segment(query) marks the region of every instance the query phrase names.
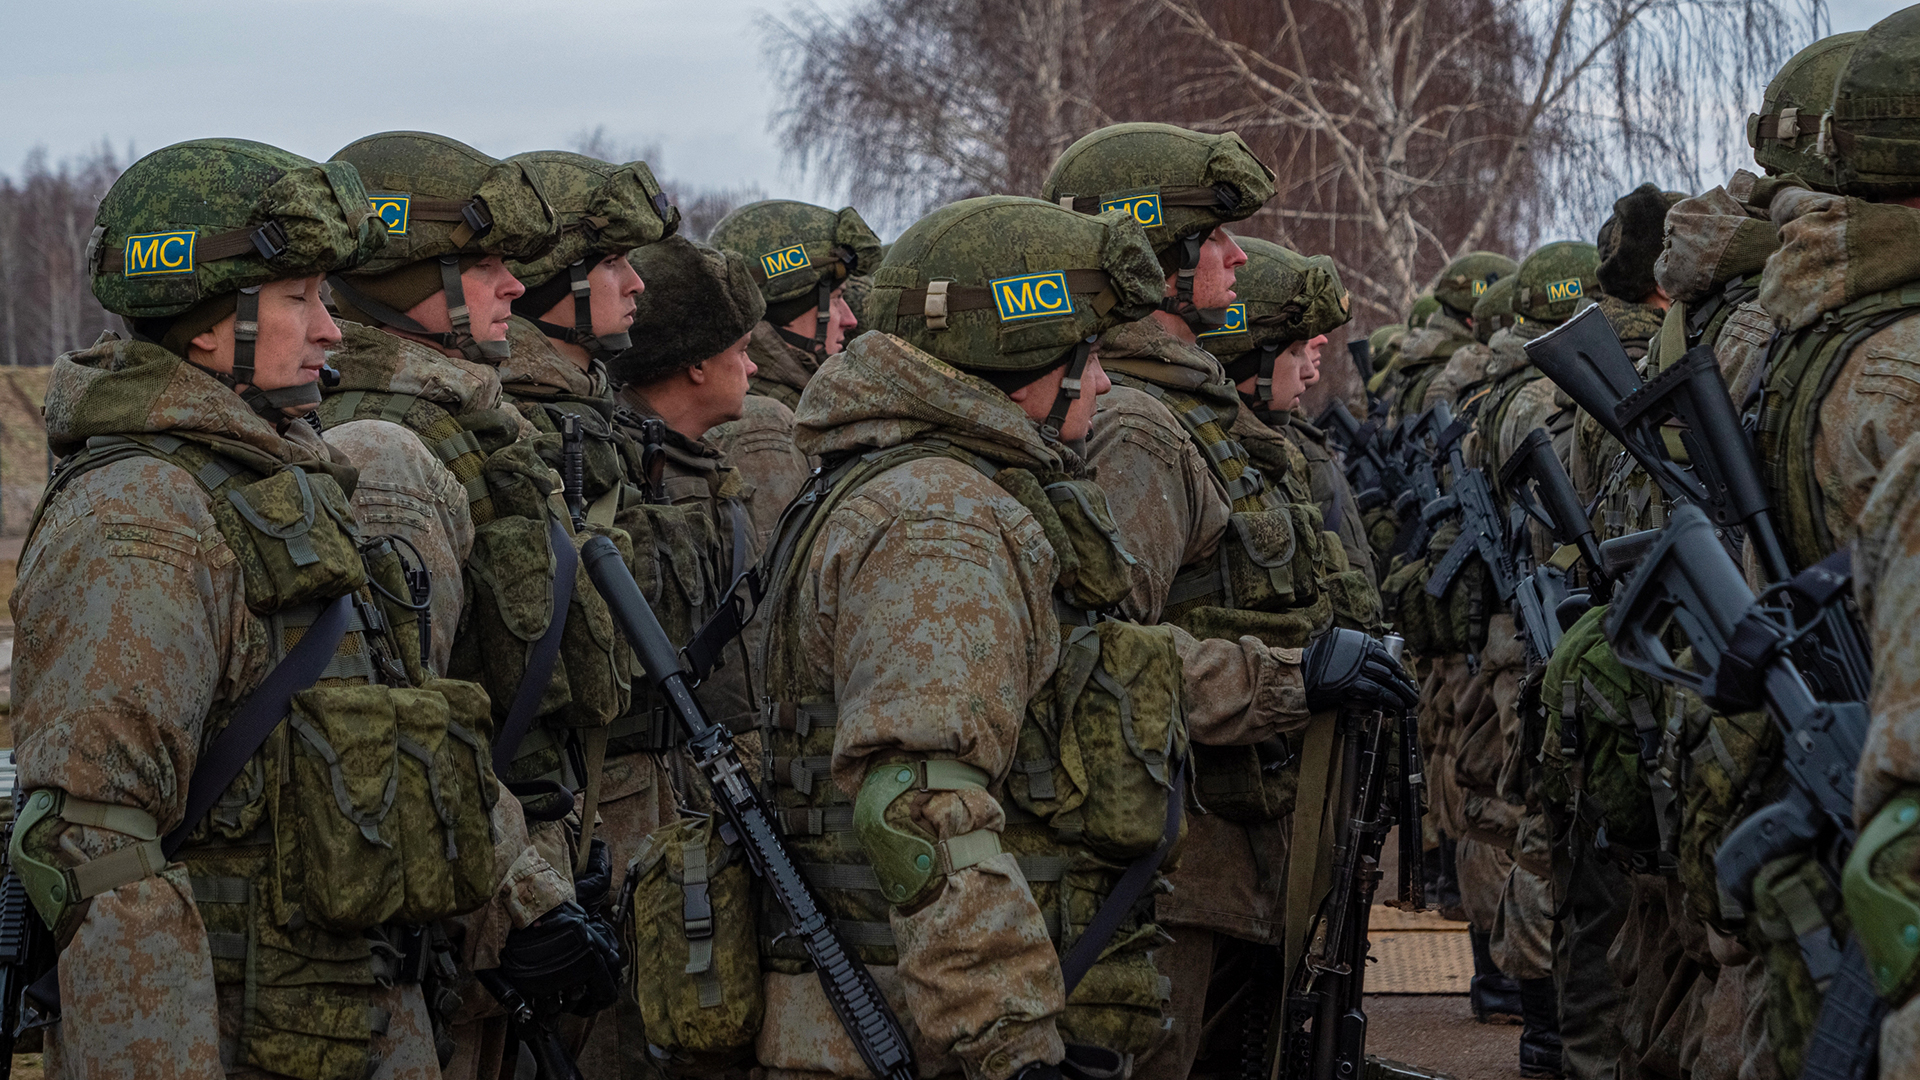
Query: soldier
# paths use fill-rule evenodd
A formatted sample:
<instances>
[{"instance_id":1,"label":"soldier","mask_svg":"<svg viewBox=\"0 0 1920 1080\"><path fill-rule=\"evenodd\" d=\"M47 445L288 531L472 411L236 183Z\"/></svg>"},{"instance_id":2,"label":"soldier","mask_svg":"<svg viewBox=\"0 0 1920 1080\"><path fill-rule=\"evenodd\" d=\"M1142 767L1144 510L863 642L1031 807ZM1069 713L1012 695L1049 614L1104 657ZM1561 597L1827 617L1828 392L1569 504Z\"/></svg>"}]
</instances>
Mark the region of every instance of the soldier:
<instances>
[{"instance_id":1,"label":"soldier","mask_svg":"<svg viewBox=\"0 0 1920 1080\"><path fill-rule=\"evenodd\" d=\"M576 732L603 728L624 709L624 655L600 597L557 548L574 546L555 473L540 456L535 427L503 398L497 364L510 359L511 302L525 291L504 260L532 261L562 242L559 219L525 162L499 162L445 136L395 131L358 140L335 155L358 169L393 237L387 250L361 268L330 278L344 337L332 355L342 377L320 406L328 437L372 479L393 476L402 451L424 446L439 463L430 492L385 496L385 502L429 523L407 530L424 553L454 560L455 569L434 571L453 608L446 671L487 687L502 781L517 795L531 824L532 846L514 865L542 856L552 866L576 870L576 845L561 821L574 807L573 791L588 788L588 769L569 759ZM523 950L563 953L580 941L595 999L570 1002L573 1011L595 1012L614 998L604 981L606 933L590 923L569 887L554 908L549 897L465 925L461 945L464 971L515 965ZM464 987L451 1074L489 1077L501 1057L505 1017L479 986ZM610 871L582 875L581 891L591 903L606 892Z\"/></svg>"},{"instance_id":2,"label":"soldier","mask_svg":"<svg viewBox=\"0 0 1920 1080\"><path fill-rule=\"evenodd\" d=\"M1517 264L1507 256L1487 251L1473 251L1454 259L1438 274L1429 291L1438 308L1418 326L1410 330L1401 347L1396 372L1382 387L1392 406L1391 418L1395 421L1418 414L1425 406L1429 386L1444 369L1455 352L1476 342L1471 313L1475 302L1491 284L1516 272Z\"/></svg>"},{"instance_id":3,"label":"soldier","mask_svg":"<svg viewBox=\"0 0 1920 1080\"><path fill-rule=\"evenodd\" d=\"M1141 1055L1166 1038L1154 925L1138 913L1142 890L1114 896L1124 866L1156 855L1179 807L1186 725L1251 741L1296 724L1332 693L1393 694L1391 670L1373 664L1364 687L1311 677L1258 643L1200 643L1172 628L1096 619L1135 587L1102 491L1084 478L1071 446L1087 435L1105 379L1093 344L1099 331L1149 310L1162 297L1163 272L1127 213L1083 216L1034 200L990 196L944 207L905 232L878 271L870 303L877 327L824 366L800 404L801 450L820 456L826 471L805 509L782 527L768 607L768 776L790 835L837 919L915 1029L922 1073L1003 1079L1062 1063L1064 1042ZM792 944L762 938L767 1007L756 1050L766 1069L853 1074L860 1065ZM1094 732L1118 730L1116 686L1126 685L1139 749ZM1341 647L1359 665L1364 639L1355 634L1305 656L1310 671ZM1102 908L1118 921L1099 930L1087 931Z\"/></svg>"},{"instance_id":4,"label":"soldier","mask_svg":"<svg viewBox=\"0 0 1920 1080\"><path fill-rule=\"evenodd\" d=\"M1437 401L1445 401L1457 411L1461 393L1467 386L1476 386L1485 380L1487 366L1494 358L1489 343L1496 332L1517 325L1512 305L1515 276L1510 274L1489 285L1474 303L1472 323L1476 341L1456 350L1445 366L1429 385L1421 409L1430 409Z\"/></svg>"},{"instance_id":5,"label":"soldier","mask_svg":"<svg viewBox=\"0 0 1920 1080\"><path fill-rule=\"evenodd\" d=\"M880 261L880 242L852 206L836 211L795 201L769 200L738 207L715 225L707 241L716 248L737 253L750 262L767 304L767 313L754 331L749 352L757 368L743 418L718 427L706 437L738 469L750 490L749 506L759 540L766 540L784 507L800 492L810 469L804 458L793 451L792 412L813 373L826 358L839 352L857 322L845 296L849 282L872 271Z\"/></svg>"},{"instance_id":6,"label":"soldier","mask_svg":"<svg viewBox=\"0 0 1920 1080\"><path fill-rule=\"evenodd\" d=\"M34 519L11 608L21 632L15 656L13 728L23 801L8 860L60 942L61 1023L47 1030L47 1073L58 1076L440 1077L421 963L438 952L436 922L486 903L496 883L487 799L495 784L482 752L489 721L481 688L434 677L393 546L348 506L356 475L299 417L317 406L326 353L341 337L321 302L322 276L365 264L385 239L354 169L241 140L203 140L170 146L134 163L102 200L87 257L94 293L131 331L55 361L46 411L50 449L65 456ZM543 863L505 887L525 898L553 876ZM429 747L432 774L395 752L396 726L407 745ZM270 672L292 684L275 693L262 688Z\"/></svg>"},{"instance_id":7,"label":"soldier","mask_svg":"<svg viewBox=\"0 0 1920 1080\"><path fill-rule=\"evenodd\" d=\"M1209 135L1159 124L1122 124L1083 136L1056 161L1042 189L1045 199L1087 212L1126 205L1145 226L1166 277L1165 293L1152 317L1113 328L1101 337L1098 351L1117 388L1103 401L1087 452L1113 505L1120 538L1139 561L1126 611L1141 622L1171 622L1210 642L1297 649L1329 627L1333 598L1323 583L1339 570L1326 544L1317 506L1289 501L1282 476L1266 476L1245 449L1245 438L1264 427L1241 410L1238 390L1212 355L1196 344L1198 332L1222 327L1232 303L1234 274L1247 255L1219 226L1251 215L1271 194L1271 174L1236 135ZM1276 744L1261 749L1196 726L1196 797L1211 812L1195 816L1173 892L1156 900L1156 916L1176 938L1158 957L1173 979L1174 1038L1139 1065L1141 1076L1185 1076L1203 1051L1202 1030L1222 1032L1211 1051L1239 1060L1246 1040L1264 1040L1265 1019L1216 1023L1207 1003L1261 1011L1268 981L1254 995L1233 993L1249 979L1266 979L1274 956L1239 944L1299 947L1305 926L1287 927L1285 904L1290 793L1278 790L1292 778L1260 768L1260 760L1284 760L1291 751ZM1286 589L1227 580L1234 566L1272 566L1283 543L1292 554ZM1325 765L1304 765L1318 783Z\"/></svg>"}]
</instances>

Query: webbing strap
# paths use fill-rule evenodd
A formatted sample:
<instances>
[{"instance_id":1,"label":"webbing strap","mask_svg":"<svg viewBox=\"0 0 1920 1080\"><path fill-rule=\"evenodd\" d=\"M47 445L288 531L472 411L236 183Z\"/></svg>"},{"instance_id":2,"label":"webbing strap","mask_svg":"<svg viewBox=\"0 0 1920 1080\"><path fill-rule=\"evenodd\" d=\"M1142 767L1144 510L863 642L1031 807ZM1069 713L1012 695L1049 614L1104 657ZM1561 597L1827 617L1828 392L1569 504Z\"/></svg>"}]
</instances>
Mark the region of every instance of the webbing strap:
<instances>
[{"instance_id":1,"label":"webbing strap","mask_svg":"<svg viewBox=\"0 0 1920 1080\"><path fill-rule=\"evenodd\" d=\"M749 563L747 557L749 526L745 510L739 500L729 499L727 503L732 531L732 579L713 615L702 624L681 652L695 685L705 680L719 660L725 647L742 633L764 596L764 584L758 567Z\"/></svg>"},{"instance_id":2,"label":"webbing strap","mask_svg":"<svg viewBox=\"0 0 1920 1080\"><path fill-rule=\"evenodd\" d=\"M1322 859L1321 842L1326 820L1326 803L1334 766L1332 751L1338 712L1328 711L1312 715L1303 737L1299 778L1287 874L1286 910L1283 925L1283 978L1290 978L1304 955L1308 930L1320 899L1316 887Z\"/></svg>"},{"instance_id":3,"label":"webbing strap","mask_svg":"<svg viewBox=\"0 0 1920 1080\"><path fill-rule=\"evenodd\" d=\"M164 854L170 859L199 821L203 819L271 733L288 714L293 696L313 684L327 667L346 633L352 608L350 596L342 596L330 602L321 616L237 708L225 729L202 752L189 782L185 813L180 824L161 842Z\"/></svg>"},{"instance_id":4,"label":"webbing strap","mask_svg":"<svg viewBox=\"0 0 1920 1080\"><path fill-rule=\"evenodd\" d=\"M552 614L547 629L529 652L526 669L495 744L492 761L496 771L505 771L515 758L519 747L534 719L534 712L550 683L557 660L577 575L578 557L570 538L557 521L549 519L549 537L556 565L552 585Z\"/></svg>"},{"instance_id":5,"label":"webbing strap","mask_svg":"<svg viewBox=\"0 0 1920 1080\"><path fill-rule=\"evenodd\" d=\"M1165 828L1160 842L1153 850L1131 862L1090 923L1060 962L1067 997L1071 998L1073 991L1102 954L1120 924L1152 885L1155 875L1178 836L1183 819L1188 777L1187 763L1182 762L1174 777L1168 797Z\"/></svg>"}]
</instances>

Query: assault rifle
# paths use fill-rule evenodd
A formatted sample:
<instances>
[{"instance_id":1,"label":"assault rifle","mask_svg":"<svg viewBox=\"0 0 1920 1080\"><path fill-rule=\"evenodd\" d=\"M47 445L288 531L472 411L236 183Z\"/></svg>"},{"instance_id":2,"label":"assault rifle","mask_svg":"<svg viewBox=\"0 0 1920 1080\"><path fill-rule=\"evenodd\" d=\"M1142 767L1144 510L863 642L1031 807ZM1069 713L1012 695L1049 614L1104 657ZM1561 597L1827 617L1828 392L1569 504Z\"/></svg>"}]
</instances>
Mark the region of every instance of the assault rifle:
<instances>
[{"instance_id":1,"label":"assault rifle","mask_svg":"<svg viewBox=\"0 0 1920 1080\"><path fill-rule=\"evenodd\" d=\"M1585 511L1545 429L1535 427L1500 470L1500 486L1510 497L1516 568L1524 569L1532 564L1533 554L1527 527L1528 518L1541 523L1556 544L1573 546L1589 569L1590 591L1571 591L1564 571L1553 565L1538 565L1519 577L1511 605L1533 661L1544 665L1565 629L1591 605L1591 598L1598 596L1603 603L1611 588L1602 554Z\"/></svg>"},{"instance_id":2,"label":"assault rifle","mask_svg":"<svg viewBox=\"0 0 1920 1080\"><path fill-rule=\"evenodd\" d=\"M1531 361L1614 436L1672 501L1700 506L1717 528L1716 539L1737 528L1753 542L1766 581L1778 584L1793 577L1773 520L1764 483L1710 346L1695 347L1673 366L1643 382L1599 308L1591 307L1558 328L1524 346ZM1793 641L1793 657L1818 700L1865 701L1872 687L1867 645L1850 617L1825 618L1820 610L1796 608L1791 616L1814 629ZM1676 434L1687 462L1680 464L1669 450L1668 433Z\"/></svg>"},{"instance_id":3,"label":"assault rifle","mask_svg":"<svg viewBox=\"0 0 1920 1080\"><path fill-rule=\"evenodd\" d=\"M587 506L584 494L584 439L579 416L567 413L562 420L562 458L563 496L575 529L585 528Z\"/></svg>"},{"instance_id":4,"label":"assault rifle","mask_svg":"<svg viewBox=\"0 0 1920 1080\"><path fill-rule=\"evenodd\" d=\"M1382 451L1380 433L1373 421L1363 425L1353 417L1344 402L1336 400L1318 418L1315 425L1331 433L1339 440L1347 462L1346 473L1359 507L1364 512L1380 505L1394 504L1398 511L1400 498L1410 490L1410 483L1402 463Z\"/></svg>"},{"instance_id":5,"label":"assault rifle","mask_svg":"<svg viewBox=\"0 0 1920 1080\"><path fill-rule=\"evenodd\" d=\"M1445 495L1439 480L1439 459L1447 453L1448 435L1456 442L1463 430L1452 424L1450 411L1436 412L1430 409L1399 424L1388 444L1385 454L1399 467L1407 482L1406 490L1396 500L1395 509L1403 524L1389 554L1423 553L1431 533L1432 521L1423 516L1423 509Z\"/></svg>"},{"instance_id":6,"label":"assault rifle","mask_svg":"<svg viewBox=\"0 0 1920 1080\"><path fill-rule=\"evenodd\" d=\"M847 946L776 830L759 788L740 759L729 729L708 719L692 692L692 684L678 654L610 539L595 536L582 548L589 574L639 658L657 694L672 706L688 735L685 747L697 769L703 774L726 821L721 834L729 843L741 843L755 873L764 881L790 920L789 934L803 943L829 1002L870 1072L879 1080L918 1080L917 1068L904 1031L863 963Z\"/></svg>"},{"instance_id":7,"label":"assault rifle","mask_svg":"<svg viewBox=\"0 0 1920 1080\"><path fill-rule=\"evenodd\" d=\"M1766 863L1798 851L1811 851L1835 882L1853 842L1853 791L1868 720L1866 705L1859 701L1822 702L1793 658L1793 643L1816 634L1823 624L1849 617L1837 601L1846 590L1848 553L1843 551L1755 599L1739 568L1716 538L1714 526L1700 507L1681 505L1609 612L1606 630L1621 663L1697 692L1712 705L1732 712L1751 707L1761 698L1782 734L1782 762L1791 784L1785 796L1741 822L1720 844L1714 863L1723 888L1751 911L1755 876ZM1869 1075L1884 1005L1877 997L1857 940L1841 946L1823 926L1800 936L1800 949L1815 983L1830 983L1806 1057L1804 1080L1846 1080ZM1691 667L1681 666L1667 650L1665 634L1677 627L1693 654ZM1806 611L1818 612L1812 624L1800 620Z\"/></svg>"},{"instance_id":8,"label":"assault rifle","mask_svg":"<svg viewBox=\"0 0 1920 1080\"><path fill-rule=\"evenodd\" d=\"M1483 470L1467 467L1447 402L1441 401L1429 411L1442 432L1441 437L1447 457L1450 486L1447 494L1422 507L1421 519L1429 527L1444 516L1460 514L1461 535L1434 568L1425 587L1429 597L1443 598L1469 559L1477 556L1486 567L1496 597L1511 608L1522 576L1515 560L1508 517L1499 508ZM1529 636L1528 647L1546 655L1551 648L1539 648L1546 643L1529 635L1546 633L1544 627L1522 627L1523 636ZM1470 619L1479 599L1469 598ZM1469 663L1477 670L1477 656L1469 654Z\"/></svg>"},{"instance_id":9,"label":"assault rifle","mask_svg":"<svg viewBox=\"0 0 1920 1080\"><path fill-rule=\"evenodd\" d=\"M498 969L487 969L475 972L475 977L507 1012L510 1024L506 1057L518 1061L518 1047L525 1047L534 1059L536 1080L581 1080L582 1074L569 1054L559 1033L556 1015L539 1013Z\"/></svg>"},{"instance_id":10,"label":"assault rifle","mask_svg":"<svg viewBox=\"0 0 1920 1080\"><path fill-rule=\"evenodd\" d=\"M1321 907L1316 943L1295 972L1289 972L1276 1053L1263 1076L1267 1080L1357 1080L1376 1071L1391 1075L1418 1075L1366 1056L1365 971L1368 953L1368 920L1381 874L1379 860L1387 834L1398 820L1402 830L1400 897L1417 907L1420 903L1419 859L1406 856L1406 838L1412 835L1417 853L1421 778L1417 732L1412 712L1396 717L1377 712L1340 718L1339 784L1329 811L1334 815L1334 846L1330 890ZM1384 640L1397 659L1404 642L1392 634ZM1398 742L1397 781L1394 750Z\"/></svg>"},{"instance_id":11,"label":"assault rifle","mask_svg":"<svg viewBox=\"0 0 1920 1080\"><path fill-rule=\"evenodd\" d=\"M54 966L57 954L52 934L32 906L21 879L9 868L0 884L0 1080L9 1078L17 1041L43 1007L27 994L31 985ZM15 804L16 818L19 808L14 793L14 769L9 765L6 770L7 790L3 796ZM12 822L0 836L0 853L10 848Z\"/></svg>"}]
</instances>

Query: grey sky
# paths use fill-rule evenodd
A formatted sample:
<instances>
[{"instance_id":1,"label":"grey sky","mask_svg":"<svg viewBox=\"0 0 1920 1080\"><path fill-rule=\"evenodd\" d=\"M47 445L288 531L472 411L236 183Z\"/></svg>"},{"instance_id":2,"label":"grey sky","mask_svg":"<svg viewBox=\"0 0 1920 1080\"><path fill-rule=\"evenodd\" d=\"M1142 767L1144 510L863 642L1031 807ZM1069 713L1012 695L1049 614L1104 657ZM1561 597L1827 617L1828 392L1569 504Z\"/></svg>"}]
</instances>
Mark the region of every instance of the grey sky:
<instances>
[{"instance_id":1,"label":"grey sky","mask_svg":"<svg viewBox=\"0 0 1920 1080\"><path fill-rule=\"evenodd\" d=\"M574 134L603 124L616 144L659 147L659 171L694 184L728 187L755 183L770 194L828 202L835 195L787 169L767 124L774 93L765 64L760 16L787 11L787 0L80 0L0 0L6 47L0 55L0 98L8 117L0 129L0 172L13 172L34 146L45 146L57 160L105 139L144 153L181 139L211 135L246 136L320 158L362 134L411 127L443 132L497 155L564 145ZM1833 30L1862 29L1902 6L1895 0L1831 0ZM853 0L822 0L827 11L845 10Z\"/></svg>"},{"instance_id":2,"label":"grey sky","mask_svg":"<svg viewBox=\"0 0 1920 1080\"><path fill-rule=\"evenodd\" d=\"M495 155L561 146L576 133L604 124L615 145L658 146L660 171L695 184L718 187L757 183L771 194L830 198L786 169L767 123L775 95L766 69L759 16L787 11L785 0L67 0L0 0L5 49L0 54L0 100L8 104L0 131L0 172L13 172L36 145L59 159L107 139L122 150L131 139L140 154L186 138L220 135L253 138L321 159L357 137L390 128L441 131ZM821 5L837 11L846 0Z\"/></svg>"}]
</instances>

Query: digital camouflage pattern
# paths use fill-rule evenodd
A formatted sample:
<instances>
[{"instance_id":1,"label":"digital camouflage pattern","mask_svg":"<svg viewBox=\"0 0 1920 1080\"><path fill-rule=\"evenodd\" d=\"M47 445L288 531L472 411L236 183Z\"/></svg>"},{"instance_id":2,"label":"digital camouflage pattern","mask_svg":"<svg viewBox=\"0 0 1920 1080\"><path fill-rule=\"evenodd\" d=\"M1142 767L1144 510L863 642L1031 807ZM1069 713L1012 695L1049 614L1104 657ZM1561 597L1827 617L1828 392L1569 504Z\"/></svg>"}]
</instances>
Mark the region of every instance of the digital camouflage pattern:
<instances>
[{"instance_id":1,"label":"digital camouflage pattern","mask_svg":"<svg viewBox=\"0 0 1920 1080\"><path fill-rule=\"evenodd\" d=\"M560 222L537 180L523 163L499 161L453 139L429 133L398 131L367 136L340 149L331 160L354 165L369 196L397 195L462 203L476 199L484 202L492 227L478 234L463 221L431 218L408 207L404 233L389 228L387 246L359 269L359 274L373 276L445 254L495 254L522 261L537 258L558 242Z\"/></svg>"},{"instance_id":2,"label":"digital camouflage pattern","mask_svg":"<svg viewBox=\"0 0 1920 1080\"><path fill-rule=\"evenodd\" d=\"M1912 62L1920 39L1920 10L1907 6L1875 24L1858 39L1832 92L1830 134L1824 143L1834 162L1836 189L1848 195L1898 197L1913 194L1920 185L1920 114L1914 103L1920 100L1920 72Z\"/></svg>"},{"instance_id":3,"label":"digital camouflage pattern","mask_svg":"<svg viewBox=\"0 0 1920 1080\"><path fill-rule=\"evenodd\" d=\"M750 392L745 400L742 419L711 428L702 439L739 472L745 487L745 497L756 540L764 547L785 507L802 492L812 472L807 457L796 448L793 410L773 397Z\"/></svg>"},{"instance_id":4,"label":"digital camouflage pattern","mask_svg":"<svg viewBox=\"0 0 1920 1080\"><path fill-rule=\"evenodd\" d=\"M1817 190L1830 191L1835 189L1834 161L1818 152L1821 117L1833 100L1835 84L1864 32L1856 31L1827 36L1800 50L1783 65L1765 89L1760 113L1747 117L1747 139L1756 161L1769 175L1792 174Z\"/></svg>"},{"instance_id":5,"label":"digital camouflage pattern","mask_svg":"<svg viewBox=\"0 0 1920 1080\"><path fill-rule=\"evenodd\" d=\"M646 163L637 161L618 166L574 153L559 151L533 151L512 156L504 162L524 168L551 205L560 228L559 239L539 258L509 263L514 276L531 289L562 273L572 263L653 244L675 233L680 222L679 210L667 199Z\"/></svg>"},{"instance_id":6,"label":"digital camouflage pattern","mask_svg":"<svg viewBox=\"0 0 1920 1080\"><path fill-rule=\"evenodd\" d=\"M1428 292L1458 317L1470 316L1477 301L1493 283L1514 273L1519 266L1512 258L1496 252L1476 250L1457 257L1447 264L1428 287Z\"/></svg>"},{"instance_id":7,"label":"digital camouflage pattern","mask_svg":"<svg viewBox=\"0 0 1920 1080\"><path fill-rule=\"evenodd\" d=\"M320 164L272 146L240 139L205 139L176 144L143 157L117 179L98 209L86 254L94 295L108 311L140 319L178 315L205 299L274 281L358 267L384 250L387 231L372 214L360 178L351 166L336 162ZM107 268L125 262L130 237L189 231L195 235L191 272L130 275ZM256 229L269 223L279 226L285 249L268 260L255 247L225 258L207 259L207 242L233 230Z\"/></svg>"},{"instance_id":8,"label":"digital camouflage pattern","mask_svg":"<svg viewBox=\"0 0 1920 1080\"><path fill-rule=\"evenodd\" d=\"M1596 245L1575 241L1560 241L1545 245L1528 256L1517 271L1513 306L1515 314L1529 321L1551 327L1563 322L1600 293L1597 276L1599 253Z\"/></svg>"},{"instance_id":9,"label":"digital camouflage pattern","mask_svg":"<svg viewBox=\"0 0 1920 1080\"><path fill-rule=\"evenodd\" d=\"M1039 193L1042 200L1058 204L1062 198L1091 197L1098 211L1142 197L1156 195L1157 216L1150 210L1132 210L1156 252L1164 252L1180 239L1249 217L1274 196L1273 175L1236 133L1210 134L1158 123L1126 123L1104 127L1080 138L1066 149L1051 167ZM1215 197L1196 200L1197 205L1181 205L1174 194L1210 188Z\"/></svg>"},{"instance_id":10,"label":"digital camouflage pattern","mask_svg":"<svg viewBox=\"0 0 1920 1080\"><path fill-rule=\"evenodd\" d=\"M1473 330L1443 308L1428 316L1423 326L1409 331L1401 344L1400 351L1378 389L1390 402L1389 423L1410 418L1423 410L1431 387L1457 351L1476 344Z\"/></svg>"},{"instance_id":11,"label":"digital camouflage pattern","mask_svg":"<svg viewBox=\"0 0 1920 1080\"><path fill-rule=\"evenodd\" d=\"M1038 200L1009 196L989 196L952 203L919 220L892 244L886 261L876 271L868 306L875 331L891 334L955 367L978 370L1032 370L1054 366L1083 340L1121 322L1142 317L1158 303L1165 290L1165 278L1132 215L1116 209L1090 217ZM1104 273L1103 285L1077 291L1068 282L1066 310L1036 318L1009 308L1014 319L1004 319L990 283L1018 277L1075 271ZM982 290L990 295L974 302L952 299L945 329L935 329L923 314L901 314L903 299L919 300L931 281L948 280L953 289Z\"/></svg>"},{"instance_id":12,"label":"digital camouflage pattern","mask_svg":"<svg viewBox=\"0 0 1920 1080\"><path fill-rule=\"evenodd\" d=\"M842 282L855 275L868 274L881 263L880 241L852 206L837 211L790 200L765 200L736 208L714 225L705 242L716 248L737 253L750 262L770 306L811 296L823 274ZM780 260L779 256L798 246L804 251L804 259ZM837 249L850 258L850 262L836 255Z\"/></svg>"}]
</instances>

